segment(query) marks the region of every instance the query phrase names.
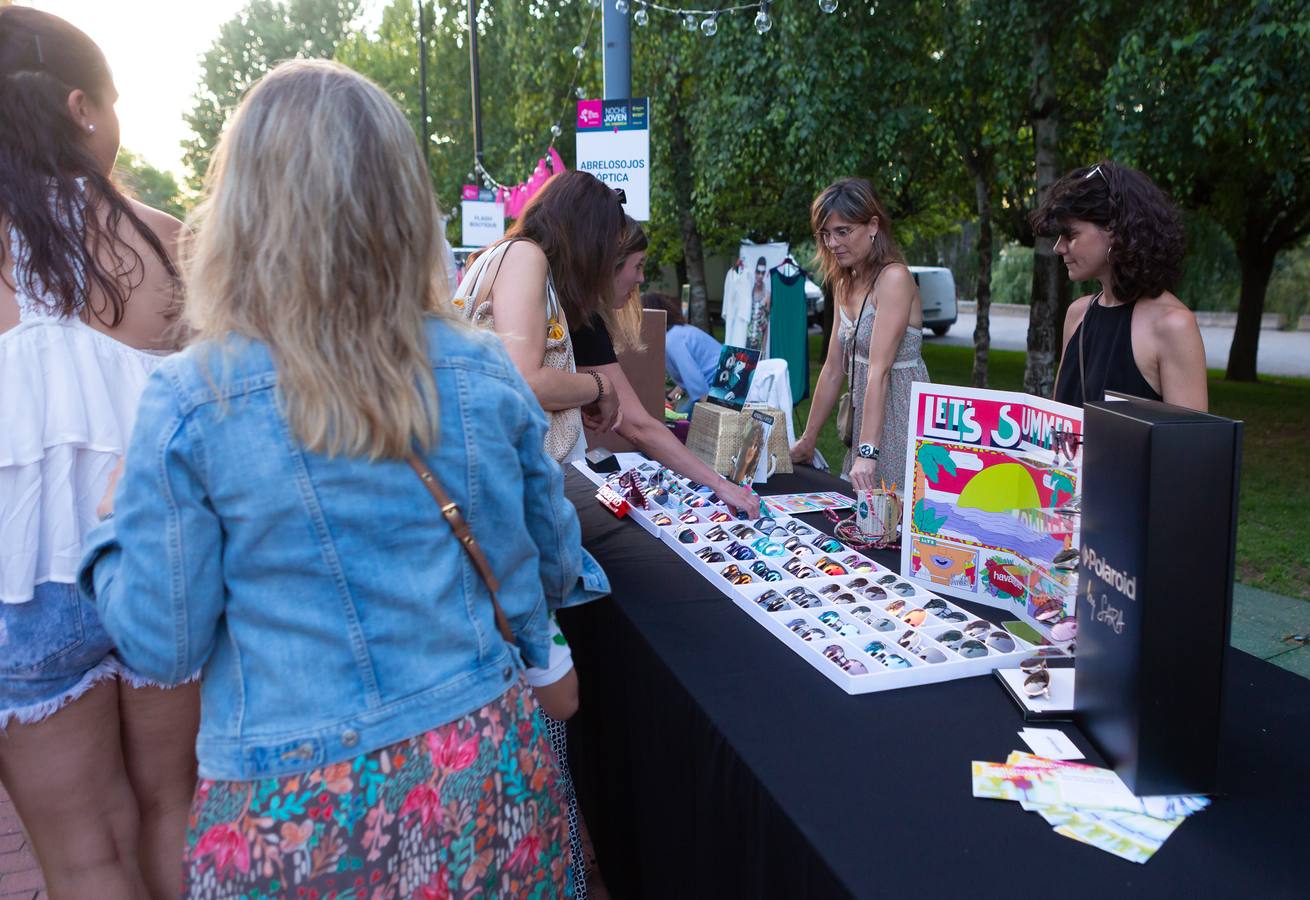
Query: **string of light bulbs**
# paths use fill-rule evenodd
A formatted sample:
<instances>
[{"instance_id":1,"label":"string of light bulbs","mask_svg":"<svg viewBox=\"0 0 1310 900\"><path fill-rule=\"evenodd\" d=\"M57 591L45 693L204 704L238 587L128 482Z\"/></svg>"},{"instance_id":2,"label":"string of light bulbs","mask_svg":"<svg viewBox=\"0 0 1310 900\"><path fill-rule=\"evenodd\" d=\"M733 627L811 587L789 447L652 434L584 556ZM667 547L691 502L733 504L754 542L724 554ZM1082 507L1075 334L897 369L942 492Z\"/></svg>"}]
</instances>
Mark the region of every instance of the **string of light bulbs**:
<instances>
[{"instance_id":1,"label":"string of light bulbs","mask_svg":"<svg viewBox=\"0 0 1310 900\"><path fill-rule=\"evenodd\" d=\"M633 21L637 26L646 27L649 23L651 10L678 17L687 32L699 31L708 38L717 34L719 17L756 9L753 25L758 34L763 35L771 30L773 22L770 10L773 0L760 0L712 9L671 7L649 0L589 0L592 11L588 18L581 40L571 50L577 61L560 115L550 128L551 137L546 150L553 148L562 131L561 123L571 107L574 99L585 99L586 91L578 82L597 12L605 2L612 2L616 13L627 14L631 9ZM475 160L474 166L477 175L481 177L484 187L510 190L508 186L495 179L480 161ZM820 9L825 14L833 14L839 6L839 0L816 0ZM470 173L469 180L473 182L475 175Z\"/></svg>"},{"instance_id":2,"label":"string of light bulbs","mask_svg":"<svg viewBox=\"0 0 1310 900\"><path fill-rule=\"evenodd\" d=\"M545 152L548 153L562 133L561 123L571 107L574 99L585 99L585 89L578 84L582 66L586 58L586 54L600 2L593 2L591 12L584 27L580 41L571 49L576 62L568 88L565 92L560 114L550 128L550 139ZM475 158L474 169L482 179L483 186L490 189L512 190L512 186L506 185L495 179L482 163ZM470 181L475 180L472 172L469 176Z\"/></svg>"},{"instance_id":3,"label":"string of light bulbs","mask_svg":"<svg viewBox=\"0 0 1310 900\"><path fill-rule=\"evenodd\" d=\"M621 14L626 13L634 4L633 20L636 25L645 26L649 23L651 10L675 16L681 20L684 29L689 32L699 31L708 38L717 34L719 17L751 10L757 10L753 24L758 34L763 35L772 29L773 21L770 12L771 0L761 0L713 9L671 7L649 0L613 0L615 10ZM826 14L834 13L839 5L839 0L818 0L818 7ZM606 0L592 0L593 5L598 5Z\"/></svg>"}]
</instances>

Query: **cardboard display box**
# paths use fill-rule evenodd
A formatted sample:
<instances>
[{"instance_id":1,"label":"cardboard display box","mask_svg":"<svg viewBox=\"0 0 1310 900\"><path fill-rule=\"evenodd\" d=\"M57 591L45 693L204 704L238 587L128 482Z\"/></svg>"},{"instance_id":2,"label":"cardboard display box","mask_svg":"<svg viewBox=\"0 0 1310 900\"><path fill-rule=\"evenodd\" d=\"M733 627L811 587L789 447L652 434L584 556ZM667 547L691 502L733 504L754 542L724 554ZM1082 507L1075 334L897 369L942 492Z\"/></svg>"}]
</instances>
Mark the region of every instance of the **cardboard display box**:
<instances>
[{"instance_id":1,"label":"cardboard display box","mask_svg":"<svg viewBox=\"0 0 1310 900\"><path fill-rule=\"evenodd\" d=\"M1216 792L1223 661L1229 641L1242 425L1235 421L1143 399L1112 394L1085 407L1081 553L1078 608L1079 630L1075 710L1078 723L1135 795L1210 793Z\"/></svg>"},{"instance_id":2,"label":"cardboard display box","mask_svg":"<svg viewBox=\"0 0 1310 900\"><path fill-rule=\"evenodd\" d=\"M658 421L664 421L666 371L665 362L666 313L662 310L644 310L640 334L642 350L627 349L617 353L619 366L625 374L646 411ZM587 432L586 437L589 450L600 447L616 452L632 452L638 449L616 432L598 434Z\"/></svg>"}]
</instances>

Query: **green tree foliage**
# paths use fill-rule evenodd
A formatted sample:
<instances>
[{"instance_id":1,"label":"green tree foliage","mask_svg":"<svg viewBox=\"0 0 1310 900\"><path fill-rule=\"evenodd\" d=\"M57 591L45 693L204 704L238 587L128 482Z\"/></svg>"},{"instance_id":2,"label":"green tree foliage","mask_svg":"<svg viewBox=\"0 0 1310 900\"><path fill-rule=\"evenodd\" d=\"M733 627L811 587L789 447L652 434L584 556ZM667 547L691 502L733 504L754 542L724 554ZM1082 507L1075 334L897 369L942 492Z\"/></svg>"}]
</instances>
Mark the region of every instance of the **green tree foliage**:
<instances>
[{"instance_id":1,"label":"green tree foliage","mask_svg":"<svg viewBox=\"0 0 1310 900\"><path fill-rule=\"evenodd\" d=\"M114 166L113 180L124 193L151 207L164 211L180 219L184 218L188 208L173 175L152 166L142 158L126 148L121 148Z\"/></svg>"},{"instance_id":2,"label":"green tree foliage","mask_svg":"<svg viewBox=\"0 0 1310 900\"><path fill-rule=\"evenodd\" d=\"M196 137L184 142L184 161L192 169L191 186L197 190L201 187L208 163L227 119L249 87L279 61L296 58L333 58L337 46L348 32L362 0L252 0L243 10L221 27L219 35L203 58L203 76L196 95L196 105L185 118Z\"/></svg>"},{"instance_id":3,"label":"green tree foliage","mask_svg":"<svg viewBox=\"0 0 1310 900\"><path fill-rule=\"evenodd\" d=\"M527 179L552 140L551 126L558 122L563 132L554 142L566 163L573 165L576 98L568 90L579 65L571 50L590 31L588 52L581 66L580 81L590 97L600 96L599 42L601 17L588 4L556 0L483 0L478 7L478 38L485 165L496 179L511 186ZM461 186L471 180L474 152L466 3L443 0L424 3L428 51L427 84L428 123L420 129L418 10L413 0L394 0L384 11L376 33L354 33L339 45L336 58L374 79L392 95L411 118L419 135L426 131L430 170L441 206L457 214ZM447 231L452 243L461 242L458 217Z\"/></svg>"},{"instance_id":4,"label":"green tree foliage","mask_svg":"<svg viewBox=\"0 0 1310 900\"><path fill-rule=\"evenodd\" d=\"M1310 233L1310 5L1301 0L1249 0L1220 4L1196 1L1148 7L1126 40L1110 75L1105 131L1120 154L1162 180L1184 204L1204 212L1230 235L1240 264L1241 295L1227 375L1230 380L1255 380L1261 314L1277 256Z\"/></svg>"},{"instance_id":5,"label":"green tree foliage","mask_svg":"<svg viewBox=\"0 0 1310 900\"><path fill-rule=\"evenodd\" d=\"M1310 5L1303 0L1195 0L1144 6L1113 0L847 0L830 16L808 3L776 4L771 31L757 35L749 13L723 16L714 37L685 31L674 17L649 9L649 26L632 25L633 94L652 98L652 261L675 264L693 289L693 312L703 309L706 293L703 255L734 252L741 238L788 240L795 247L811 246L808 206L821 187L844 175L866 175L878 189L913 260L932 263L943 245L971 240L975 257L960 292L1032 303L1028 388L1048 392L1060 351L1059 334L1070 291L1063 265L1033 235L1027 219L1042 190L1069 169L1108 155L1136 165L1169 187L1189 211L1189 234L1205 258L1192 260L1184 300L1205 309L1240 291L1243 314L1233 357L1255 359L1252 332L1272 272L1279 310L1302 310L1304 256L1277 260L1278 249L1301 246L1310 225L1310 158L1305 153L1310 107ZM281 57L333 56L380 82L404 108L426 142L437 197L453 211L474 159L466 0L427 2L428 122L419 122L418 9L413 0L392 0L370 34L351 24L362 0L254 0L224 28L207 57L188 156L198 182L224 120L249 85ZM480 0L477 4L486 168L509 185L526 179L561 125L555 144L567 164L574 164L573 77L589 97L601 96L601 16L587 0ZM973 380L985 384L987 327L980 315ZM571 52L591 24L581 65Z\"/></svg>"}]
</instances>

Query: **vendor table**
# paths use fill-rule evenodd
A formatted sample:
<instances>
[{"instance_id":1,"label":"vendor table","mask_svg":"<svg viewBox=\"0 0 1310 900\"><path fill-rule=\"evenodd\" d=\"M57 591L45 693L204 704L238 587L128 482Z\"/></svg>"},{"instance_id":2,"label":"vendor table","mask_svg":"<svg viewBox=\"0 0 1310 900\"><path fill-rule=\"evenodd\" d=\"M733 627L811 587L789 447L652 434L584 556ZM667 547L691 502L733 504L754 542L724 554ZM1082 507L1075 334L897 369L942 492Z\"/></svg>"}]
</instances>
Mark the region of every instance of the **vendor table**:
<instances>
[{"instance_id":1,"label":"vendor table","mask_svg":"<svg viewBox=\"0 0 1310 900\"><path fill-rule=\"evenodd\" d=\"M1027 750L1015 733L1025 726L1014 704L991 676L856 696L846 695L634 522L616 519L594 499L595 486L571 470L565 486L581 517L584 542L610 575L613 597L559 614L581 678L581 710L570 723L570 766L606 882L615 898L993 896L1307 897L1310 887L1303 856L1310 844L1310 682L1230 648L1226 662L1221 797L1182 825L1148 864L1137 865L1055 834L1041 818L1012 803L971 797L970 760L1003 761L1011 750ZM764 494L848 488L832 476L803 467L796 474L770 478ZM1075 726L1058 723L1094 764L1105 764ZM963 606L999 623L1004 614L967 602ZM879 561L899 570L898 553L874 553ZM822 514L802 518L826 529Z\"/></svg>"}]
</instances>

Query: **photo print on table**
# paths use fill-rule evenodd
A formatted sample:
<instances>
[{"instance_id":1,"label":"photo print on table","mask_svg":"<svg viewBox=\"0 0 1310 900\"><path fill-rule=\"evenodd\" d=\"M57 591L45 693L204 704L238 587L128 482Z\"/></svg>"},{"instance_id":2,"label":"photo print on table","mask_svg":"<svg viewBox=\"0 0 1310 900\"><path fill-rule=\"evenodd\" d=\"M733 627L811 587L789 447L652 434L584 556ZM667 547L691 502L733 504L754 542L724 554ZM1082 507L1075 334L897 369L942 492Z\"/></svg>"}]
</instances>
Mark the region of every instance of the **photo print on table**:
<instances>
[{"instance_id":1,"label":"photo print on table","mask_svg":"<svg viewBox=\"0 0 1310 900\"><path fill-rule=\"evenodd\" d=\"M746 400L754 373L760 358L760 351L751 349L729 346L724 346L712 380L707 398L709 402L735 410L741 410Z\"/></svg>"}]
</instances>

